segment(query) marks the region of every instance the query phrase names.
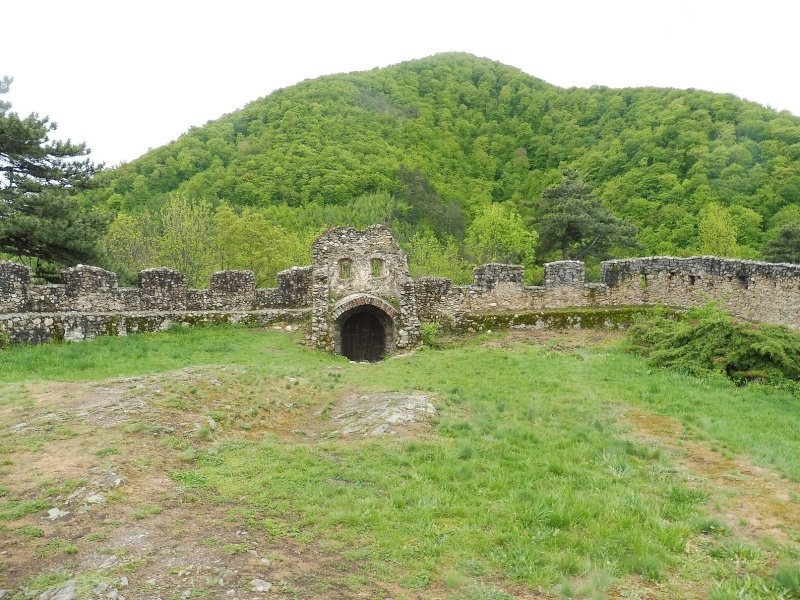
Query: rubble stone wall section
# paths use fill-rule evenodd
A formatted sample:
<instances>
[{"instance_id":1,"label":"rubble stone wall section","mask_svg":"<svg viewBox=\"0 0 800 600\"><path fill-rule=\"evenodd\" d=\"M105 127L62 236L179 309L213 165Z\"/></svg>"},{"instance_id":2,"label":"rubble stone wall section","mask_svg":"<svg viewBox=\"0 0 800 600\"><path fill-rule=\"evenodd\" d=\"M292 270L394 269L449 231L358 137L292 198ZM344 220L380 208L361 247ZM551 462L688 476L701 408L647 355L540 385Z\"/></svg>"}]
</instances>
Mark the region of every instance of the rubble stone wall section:
<instances>
[{"instance_id":1,"label":"rubble stone wall section","mask_svg":"<svg viewBox=\"0 0 800 600\"><path fill-rule=\"evenodd\" d=\"M607 261L601 264L601 283L585 283L585 265L577 261L561 261L545 265L544 286L525 286L514 269L494 270L495 276L487 278L482 266L475 270L473 285L455 286L450 280L438 278L421 278L416 280L416 294L420 318L424 321L437 321L457 327L471 315L498 313L533 312L570 308L628 307L662 305L680 308L703 305L713 300L725 306L734 316L751 321L780 323L800 329L800 265L766 263L704 256L687 258L657 257Z\"/></svg>"},{"instance_id":2,"label":"rubble stone wall section","mask_svg":"<svg viewBox=\"0 0 800 600\"><path fill-rule=\"evenodd\" d=\"M334 350L341 345L337 337L341 333L342 319L362 305L378 306L381 314L386 316L390 324L386 344L387 350L408 348L418 342L420 335L420 324L417 315L416 289L409 273L407 256L397 243L388 227L374 224L362 231L349 227L333 228L322 234L312 245L312 320L309 338L311 343L320 348Z\"/></svg>"},{"instance_id":3,"label":"rubble stone wall section","mask_svg":"<svg viewBox=\"0 0 800 600\"><path fill-rule=\"evenodd\" d=\"M657 257L603 262L601 279L606 287L604 302L611 305L666 304L682 307L702 305L711 300L721 302L735 317L758 322L782 323L800 329L800 265L724 259L706 256L687 258Z\"/></svg>"},{"instance_id":4,"label":"rubble stone wall section","mask_svg":"<svg viewBox=\"0 0 800 600\"><path fill-rule=\"evenodd\" d=\"M264 325L279 321L294 322L307 316L310 304L311 267L295 267L279 273L277 288L257 289L253 271L223 271L212 275L209 289L189 289L184 274L168 268L147 269L139 273L137 288L119 288L116 274L97 267L82 265L65 270L62 274L62 284L33 285L29 268L13 263L0 261L0 328L14 340L25 343L40 343L55 339L80 340L102 334L123 335L127 333L162 330L174 323L232 323L245 322Z\"/></svg>"},{"instance_id":5,"label":"rubble stone wall section","mask_svg":"<svg viewBox=\"0 0 800 600\"><path fill-rule=\"evenodd\" d=\"M155 311L98 313L94 312L18 313L0 314L0 329L8 334L16 343L37 344L53 341L80 341L101 335L122 336L132 333L164 331L175 325L191 326L198 325L245 324L255 326L266 326L278 323L282 324L299 323L308 318L309 309L270 309L266 310L234 311Z\"/></svg>"}]
</instances>

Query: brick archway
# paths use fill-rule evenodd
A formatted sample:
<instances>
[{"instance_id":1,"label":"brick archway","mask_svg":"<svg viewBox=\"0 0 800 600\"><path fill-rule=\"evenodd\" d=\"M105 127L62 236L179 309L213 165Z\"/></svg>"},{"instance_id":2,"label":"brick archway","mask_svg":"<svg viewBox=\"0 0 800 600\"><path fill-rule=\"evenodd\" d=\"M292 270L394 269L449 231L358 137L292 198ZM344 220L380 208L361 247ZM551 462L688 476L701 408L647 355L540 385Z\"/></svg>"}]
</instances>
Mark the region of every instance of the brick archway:
<instances>
[{"instance_id":1,"label":"brick archway","mask_svg":"<svg viewBox=\"0 0 800 600\"><path fill-rule=\"evenodd\" d=\"M333 326L334 352L348 356L353 360L362 360L373 361L393 352L395 348L396 319L400 316L395 307L380 298L367 294L356 294L344 298L337 303L331 312L331 319Z\"/></svg>"},{"instance_id":2,"label":"brick archway","mask_svg":"<svg viewBox=\"0 0 800 600\"><path fill-rule=\"evenodd\" d=\"M396 308L379 297L369 294L353 294L339 300L331 311L331 317L334 321L339 319L345 313L359 307L366 307L371 306L383 312L393 320L396 320L399 314Z\"/></svg>"}]
</instances>

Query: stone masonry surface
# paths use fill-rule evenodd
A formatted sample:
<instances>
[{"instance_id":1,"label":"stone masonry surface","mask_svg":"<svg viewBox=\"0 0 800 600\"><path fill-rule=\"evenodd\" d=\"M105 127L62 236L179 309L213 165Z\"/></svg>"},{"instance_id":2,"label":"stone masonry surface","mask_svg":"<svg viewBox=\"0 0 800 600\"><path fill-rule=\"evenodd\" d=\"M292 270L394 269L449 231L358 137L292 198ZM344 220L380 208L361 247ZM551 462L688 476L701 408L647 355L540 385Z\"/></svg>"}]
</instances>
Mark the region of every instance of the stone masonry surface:
<instances>
[{"instance_id":1,"label":"stone masonry surface","mask_svg":"<svg viewBox=\"0 0 800 600\"><path fill-rule=\"evenodd\" d=\"M256 324L310 320L309 341L317 347L339 351L341 328L348 316L360 311L372 311L385 326L387 353L419 343L421 323L434 321L455 329L480 329L481 315L486 322L531 323L546 326L555 322L546 312L568 309L612 309L661 305L682 308L718 301L739 318L800 328L800 265L725 259L707 256L687 258L653 257L602 262L601 283L586 283L584 263L564 260L545 265L543 286L524 286L521 265L489 264L476 267L472 285L454 285L448 278L410 277L407 258L387 227L376 225L361 231L351 228L333 228L322 234L312 245L312 267L295 267L279 273L277 288L257 288L252 271L225 271L213 274L208 289L189 289L183 274L168 268L147 269L139 274L137 288L118 287L116 274L96 267L81 265L63 271L61 284L35 285L28 267L9 262L0 262L0 328L16 341L36 344L56 339L79 340L104 334L121 335L136 331L157 331L175 324L242 322Z\"/></svg>"},{"instance_id":2,"label":"stone masonry surface","mask_svg":"<svg viewBox=\"0 0 800 600\"><path fill-rule=\"evenodd\" d=\"M312 245L312 276L314 280L312 295L312 320L309 338L314 346L340 352L342 326L349 316L359 311L371 312L377 315L383 323L387 353L416 344L420 336L420 324L418 319L414 284L409 274L407 256L395 240L389 228L381 225L373 225L362 231L347 227L334 228L323 233Z\"/></svg>"}]
</instances>

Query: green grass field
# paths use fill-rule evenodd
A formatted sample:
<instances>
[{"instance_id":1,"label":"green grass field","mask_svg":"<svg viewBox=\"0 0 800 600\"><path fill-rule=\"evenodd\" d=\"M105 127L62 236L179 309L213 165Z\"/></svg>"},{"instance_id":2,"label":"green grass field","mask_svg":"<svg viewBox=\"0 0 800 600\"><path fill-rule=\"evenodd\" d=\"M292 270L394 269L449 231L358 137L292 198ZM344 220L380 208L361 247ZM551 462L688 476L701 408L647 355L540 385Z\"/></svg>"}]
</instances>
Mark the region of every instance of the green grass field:
<instances>
[{"instance_id":1,"label":"green grass field","mask_svg":"<svg viewBox=\"0 0 800 600\"><path fill-rule=\"evenodd\" d=\"M180 511L201 505L274 544L312 550L336 565L312 582L288 582L282 591L287 597L604 598L799 598L800 550L800 399L788 392L755 385L740 388L723 379L703 379L648 367L642 359L622 352L617 343L560 348L556 342L492 335L453 341L438 350L426 349L373 364L353 364L342 358L302 348L298 334L238 328L206 328L54 346L13 348L0 354L0 444L3 454L0 535L19 545L22 538L62 557L61 568L43 563L27 571L27 585L51 572L81 577L82 559L99 542L31 528L22 517L45 506L48 487L16 488L12 472L52 445L76 439L103 464L132 469L138 452L143 452L137 477L164 475L176 485L177 494L139 505L122 495L120 505L131 502L131 519L182 519ZM95 382L164 373L150 412L116 425L93 445L91 431L74 424L74 436L59 429L22 435L10 432L11 426L47 409L36 392L64 382ZM431 428L389 438L324 435L333 408L347 394L388 391L428 393L439 411ZM214 424L191 431L159 428L187 414ZM170 376L188 367L199 369L202 376ZM238 545L220 543L215 549L235 556ZM761 484L776 499L760 494L747 496ZM5 585L23 585L5 573Z\"/></svg>"}]
</instances>

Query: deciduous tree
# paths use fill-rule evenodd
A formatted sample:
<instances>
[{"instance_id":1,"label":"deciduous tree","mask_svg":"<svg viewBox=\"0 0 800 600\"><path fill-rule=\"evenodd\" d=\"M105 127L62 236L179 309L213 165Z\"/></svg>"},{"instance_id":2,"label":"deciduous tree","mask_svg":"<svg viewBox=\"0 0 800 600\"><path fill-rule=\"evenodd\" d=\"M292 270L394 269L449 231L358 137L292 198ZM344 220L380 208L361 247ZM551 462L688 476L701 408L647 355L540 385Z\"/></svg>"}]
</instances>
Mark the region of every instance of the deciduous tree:
<instances>
[{"instance_id":1,"label":"deciduous tree","mask_svg":"<svg viewBox=\"0 0 800 600\"><path fill-rule=\"evenodd\" d=\"M211 204L204 200L194 201L183 195L176 193L161 209L161 235L159 253L160 262L185 274L190 285L197 286L206 284L205 279L212 269L211 248L213 237L213 225Z\"/></svg>"},{"instance_id":2,"label":"deciduous tree","mask_svg":"<svg viewBox=\"0 0 800 600\"><path fill-rule=\"evenodd\" d=\"M532 262L538 237L535 231L531 231L526 228L519 213L507 203L493 203L488 205L479 213L469 226L466 234L466 245L468 250L478 262L499 262L528 264Z\"/></svg>"},{"instance_id":3,"label":"deciduous tree","mask_svg":"<svg viewBox=\"0 0 800 600\"><path fill-rule=\"evenodd\" d=\"M465 283L470 281L470 268L461 255L457 242L452 236L445 235L443 240L438 239L431 229L424 228L416 232L412 237L408 245L409 265L412 276L429 276L446 277L458 283Z\"/></svg>"},{"instance_id":4,"label":"deciduous tree","mask_svg":"<svg viewBox=\"0 0 800 600\"><path fill-rule=\"evenodd\" d=\"M700 212L699 231L699 250L701 254L723 257L739 257L740 250L737 244L737 228L729 211L718 202L711 202Z\"/></svg>"},{"instance_id":5,"label":"deciduous tree","mask_svg":"<svg viewBox=\"0 0 800 600\"><path fill-rule=\"evenodd\" d=\"M110 267L120 275L129 279L140 270L157 266L159 249L159 229L151 214L147 210L135 215L120 212L110 224L102 240L101 245L103 256Z\"/></svg>"},{"instance_id":6,"label":"deciduous tree","mask_svg":"<svg viewBox=\"0 0 800 600\"><path fill-rule=\"evenodd\" d=\"M222 269L248 269L253 271L258 285L274 285L278 272L295 265L305 264L311 259L308 255L310 243L305 237L291 234L266 218L264 214L256 209L246 208L239 215L228 205L223 203L217 209L214 215L215 232L214 245L216 266Z\"/></svg>"}]
</instances>

